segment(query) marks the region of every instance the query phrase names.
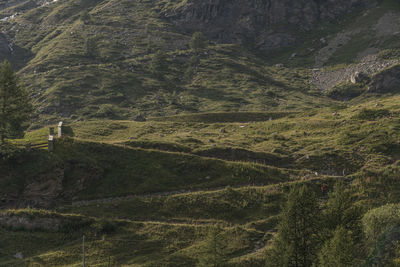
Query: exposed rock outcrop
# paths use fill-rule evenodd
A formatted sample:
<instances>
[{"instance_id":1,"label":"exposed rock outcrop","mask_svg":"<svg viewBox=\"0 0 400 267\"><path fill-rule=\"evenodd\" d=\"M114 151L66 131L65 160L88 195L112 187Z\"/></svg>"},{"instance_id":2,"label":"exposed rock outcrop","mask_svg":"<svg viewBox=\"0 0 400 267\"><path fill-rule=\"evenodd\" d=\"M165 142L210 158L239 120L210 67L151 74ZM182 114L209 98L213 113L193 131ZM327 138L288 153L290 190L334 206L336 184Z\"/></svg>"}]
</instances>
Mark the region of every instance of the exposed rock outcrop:
<instances>
[{"instance_id":1,"label":"exposed rock outcrop","mask_svg":"<svg viewBox=\"0 0 400 267\"><path fill-rule=\"evenodd\" d=\"M86 218L78 215L65 215L53 213L41 213L41 211L35 210L29 210L26 212L21 212L7 211L0 214L0 226L9 228L15 230L42 231L46 231L55 232L59 231L66 232L73 231L80 228L90 225L94 220Z\"/></svg>"},{"instance_id":2,"label":"exposed rock outcrop","mask_svg":"<svg viewBox=\"0 0 400 267\"><path fill-rule=\"evenodd\" d=\"M400 65L396 65L373 76L368 88L368 92L373 93L383 93L396 92L400 92Z\"/></svg>"},{"instance_id":3,"label":"exposed rock outcrop","mask_svg":"<svg viewBox=\"0 0 400 267\"><path fill-rule=\"evenodd\" d=\"M61 193L63 189L64 170L60 168L59 169L55 169L52 173L48 174L44 174L36 180L28 184L25 188L23 195L23 199L35 200L39 204L43 205L57 198Z\"/></svg>"},{"instance_id":4,"label":"exposed rock outcrop","mask_svg":"<svg viewBox=\"0 0 400 267\"><path fill-rule=\"evenodd\" d=\"M3 214L4 215L0 215L0 225L4 227L8 227L15 230L21 229L26 230L39 230L54 231L58 231L60 226L61 220L58 218L49 218L31 217L27 216L29 215L24 215L20 216Z\"/></svg>"},{"instance_id":5,"label":"exposed rock outcrop","mask_svg":"<svg viewBox=\"0 0 400 267\"><path fill-rule=\"evenodd\" d=\"M290 28L296 27L296 30L311 30L320 20L332 20L349 11L356 7L365 6L371 0L300 0L296 1L288 0L250 0L246 1L234 0L187 0L187 2L181 4L176 8L165 8L163 15L173 20L177 27L186 32L201 31L210 39L220 43L245 43L250 42L255 44L260 49L265 49L286 46L294 44L297 40L296 36L290 32Z\"/></svg>"},{"instance_id":6,"label":"exposed rock outcrop","mask_svg":"<svg viewBox=\"0 0 400 267\"><path fill-rule=\"evenodd\" d=\"M310 83L320 90L324 92L337 85L343 82L351 81L351 78L356 72L363 73L368 76L370 76L384 69L389 67L400 63L400 60L395 59L391 60L384 60L380 59L377 55L369 55L364 58L358 63L350 65L345 68L340 68L332 70L316 69L313 70L311 80L310 78Z\"/></svg>"}]
</instances>

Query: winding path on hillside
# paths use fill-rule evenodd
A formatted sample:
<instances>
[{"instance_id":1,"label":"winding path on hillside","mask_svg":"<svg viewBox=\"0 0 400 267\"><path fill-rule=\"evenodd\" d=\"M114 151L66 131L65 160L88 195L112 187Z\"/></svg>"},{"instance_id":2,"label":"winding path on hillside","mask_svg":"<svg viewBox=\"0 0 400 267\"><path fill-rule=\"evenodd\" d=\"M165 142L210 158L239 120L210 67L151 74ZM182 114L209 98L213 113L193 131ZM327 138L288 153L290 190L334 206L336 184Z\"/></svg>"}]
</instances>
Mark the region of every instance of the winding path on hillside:
<instances>
[{"instance_id":1,"label":"winding path on hillside","mask_svg":"<svg viewBox=\"0 0 400 267\"><path fill-rule=\"evenodd\" d=\"M218 187L212 188L179 190L164 192L158 192L146 194L134 194L126 196L112 197L95 199L87 200L80 200L72 201L72 203L65 206L72 206L76 207L83 206L87 206L95 204L103 204L116 202L123 201L128 201L137 198L141 198L162 197L178 195L194 193L210 193L226 189L226 185L222 187ZM290 181L282 184L289 184L307 181L315 183L323 181L328 178L339 179L351 179L351 178L340 176L323 175L315 177ZM277 184L272 184L268 185L246 185L231 187L234 189L246 188L259 189L265 189L269 187L273 187Z\"/></svg>"}]
</instances>

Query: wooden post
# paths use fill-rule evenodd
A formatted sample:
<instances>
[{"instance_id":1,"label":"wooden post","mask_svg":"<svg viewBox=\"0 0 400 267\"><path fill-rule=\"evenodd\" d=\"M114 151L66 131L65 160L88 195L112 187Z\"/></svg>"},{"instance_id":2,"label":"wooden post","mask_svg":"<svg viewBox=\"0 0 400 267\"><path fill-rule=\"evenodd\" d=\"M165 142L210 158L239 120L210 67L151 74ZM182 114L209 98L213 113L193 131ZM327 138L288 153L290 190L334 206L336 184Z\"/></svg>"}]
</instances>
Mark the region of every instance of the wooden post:
<instances>
[{"instance_id":1,"label":"wooden post","mask_svg":"<svg viewBox=\"0 0 400 267\"><path fill-rule=\"evenodd\" d=\"M54 137L53 135L49 135L48 142L48 151L51 152L54 150Z\"/></svg>"},{"instance_id":2,"label":"wooden post","mask_svg":"<svg viewBox=\"0 0 400 267\"><path fill-rule=\"evenodd\" d=\"M82 247L83 259L82 257L83 263L83 267L85 267L85 237L83 234L83 240Z\"/></svg>"},{"instance_id":3,"label":"wooden post","mask_svg":"<svg viewBox=\"0 0 400 267\"><path fill-rule=\"evenodd\" d=\"M58 137L61 138L62 136L62 129L63 123L61 120L58 125Z\"/></svg>"},{"instance_id":4,"label":"wooden post","mask_svg":"<svg viewBox=\"0 0 400 267\"><path fill-rule=\"evenodd\" d=\"M49 127L49 135L55 136L54 135L54 127Z\"/></svg>"}]
</instances>

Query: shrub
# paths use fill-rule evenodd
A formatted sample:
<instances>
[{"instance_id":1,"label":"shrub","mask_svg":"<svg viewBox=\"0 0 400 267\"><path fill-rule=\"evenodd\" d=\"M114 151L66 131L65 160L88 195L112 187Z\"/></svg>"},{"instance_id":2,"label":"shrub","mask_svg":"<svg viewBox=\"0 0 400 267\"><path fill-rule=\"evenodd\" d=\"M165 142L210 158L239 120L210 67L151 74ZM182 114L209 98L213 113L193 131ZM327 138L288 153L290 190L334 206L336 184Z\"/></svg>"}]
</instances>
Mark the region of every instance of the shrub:
<instances>
[{"instance_id":1,"label":"shrub","mask_svg":"<svg viewBox=\"0 0 400 267\"><path fill-rule=\"evenodd\" d=\"M336 86L335 86L327 91L326 90L326 95L331 98L337 100L349 100L358 96L362 94L365 90L366 89L364 84L363 84L342 83Z\"/></svg>"},{"instance_id":2,"label":"shrub","mask_svg":"<svg viewBox=\"0 0 400 267\"><path fill-rule=\"evenodd\" d=\"M206 48L207 44L207 41L204 35L200 32L195 32L192 36L192 37L189 44L191 49L198 50Z\"/></svg>"},{"instance_id":3,"label":"shrub","mask_svg":"<svg viewBox=\"0 0 400 267\"><path fill-rule=\"evenodd\" d=\"M398 49L388 49L380 52L378 56L383 59L389 60L392 59L396 58L400 58L400 50Z\"/></svg>"},{"instance_id":4,"label":"shrub","mask_svg":"<svg viewBox=\"0 0 400 267\"><path fill-rule=\"evenodd\" d=\"M114 118L118 117L118 109L111 104L104 104L100 106L96 114L96 117L105 118L105 117Z\"/></svg>"},{"instance_id":5,"label":"shrub","mask_svg":"<svg viewBox=\"0 0 400 267\"><path fill-rule=\"evenodd\" d=\"M375 120L384 117L390 116L390 111L386 109L371 109L363 108L359 113L352 117L353 119L366 120Z\"/></svg>"},{"instance_id":6,"label":"shrub","mask_svg":"<svg viewBox=\"0 0 400 267\"><path fill-rule=\"evenodd\" d=\"M63 222L60 226L59 231L63 233L72 233L77 232L77 231L89 226L92 222L92 220L83 218L81 217L71 217L63 220Z\"/></svg>"},{"instance_id":7,"label":"shrub","mask_svg":"<svg viewBox=\"0 0 400 267\"><path fill-rule=\"evenodd\" d=\"M116 231L117 227L116 224L109 220L103 219L99 220L94 223L92 225L97 234L110 234Z\"/></svg>"}]
</instances>

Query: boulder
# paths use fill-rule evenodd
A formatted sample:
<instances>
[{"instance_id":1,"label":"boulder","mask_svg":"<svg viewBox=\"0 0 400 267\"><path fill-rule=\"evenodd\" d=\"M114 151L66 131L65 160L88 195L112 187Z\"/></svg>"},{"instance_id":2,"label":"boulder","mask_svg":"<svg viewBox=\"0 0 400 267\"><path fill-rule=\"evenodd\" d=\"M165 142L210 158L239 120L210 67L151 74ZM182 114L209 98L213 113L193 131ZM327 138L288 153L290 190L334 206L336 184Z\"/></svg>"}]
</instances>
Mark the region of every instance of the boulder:
<instances>
[{"instance_id":1,"label":"boulder","mask_svg":"<svg viewBox=\"0 0 400 267\"><path fill-rule=\"evenodd\" d=\"M358 71L353 74L352 74L350 79L351 83L356 84L356 83L365 82L369 82L370 79L368 75L362 72L358 72Z\"/></svg>"}]
</instances>

